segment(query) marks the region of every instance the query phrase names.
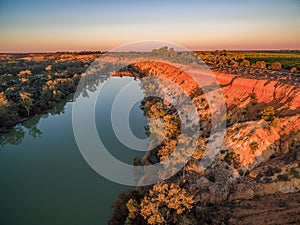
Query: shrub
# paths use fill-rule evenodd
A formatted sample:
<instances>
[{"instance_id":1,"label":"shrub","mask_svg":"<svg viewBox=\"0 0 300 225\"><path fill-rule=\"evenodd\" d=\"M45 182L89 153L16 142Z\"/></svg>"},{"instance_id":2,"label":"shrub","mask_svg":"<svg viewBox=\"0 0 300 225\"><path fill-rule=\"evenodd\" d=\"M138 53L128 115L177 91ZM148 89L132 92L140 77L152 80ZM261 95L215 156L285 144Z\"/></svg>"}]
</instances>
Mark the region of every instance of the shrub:
<instances>
[{"instance_id":1,"label":"shrub","mask_svg":"<svg viewBox=\"0 0 300 225\"><path fill-rule=\"evenodd\" d=\"M275 128L278 128L280 125L280 120L277 118L276 118L271 122L271 126Z\"/></svg>"},{"instance_id":2,"label":"shrub","mask_svg":"<svg viewBox=\"0 0 300 225\"><path fill-rule=\"evenodd\" d=\"M250 143L249 146L253 154L258 148L259 147L257 142L255 141L254 141Z\"/></svg>"},{"instance_id":3,"label":"shrub","mask_svg":"<svg viewBox=\"0 0 300 225\"><path fill-rule=\"evenodd\" d=\"M126 190L118 196L115 200L113 204L114 211L112 219L109 222L110 225L124 224L124 223L129 212L126 204L130 199L134 199L138 198L137 193L136 191L128 190Z\"/></svg>"},{"instance_id":4,"label":"shrub","mask_svg":"<svg viewBox=\"0 0 300 225\"><path fill-rule=\"evenodd\" d=\"M294 168L292 168L291 171L291 175L296 178L300 178L300 175L298 170Z\"/></svg>"},{"instance_id":5,"label":"shrub","mask_svg":"<svg viewBox=\"0 0 300 225\"><path fill-rule=\"evenodd\" d=\"M192 195L178 185L173 183L169 185L170 184L164 183L158 183L150 190L148 195L144 197L141 203L141 209L140 213L143 217L149 224L166 224L169 222L168 224L174 224L175 221L170 221L171 217L175 219L178 215L183 215L183 213L188 212L193 208L194 200Z\"/></svg>"},{"instance_id":6,"label":"shrub","mask_svg":"<svg viewBox=\"0 0 300 225\"><path fill-rule=\"evenodd\" d=\"M233 60L231 60L230 65L232 65L234 67L238 67L239 65L237 61Z\"/></svg>"},{"instance_id":7,"label":"shrub","mask_svg":"<svg viewBox=\"0 0 300 225\"><path fill-rule=\"evenodd\" d=\"M240 66L249 67L251 64L249 60L243 60L240 64Z\"/></svg>"},{"instance_id":8,"label":"shrub","mask_svg":"<svg viewBox=\"0 0 300 225\"><path fill-rule=\"evenodd\" d=\"M233 165L234 168L238 168L240 167L239 156L239 155L234 152L227 152L225 156L224 157L224 161L228 163L229 165Z\"/></svg>"},{"instance_id":9,"label":"shrub","mask_svg":"<svg viewBox=\"0 0 300 225\"><path fill-rule=\"evenodd\" d=\"M277 177L278 180L281 181L289 181L289 178L287 174L279 174Z\"/></svg>"},{"instance_id":10,"label":"shrub","mask_svg":"<svg viewBox=\"0 0 300 225\"><path fill-rule=\"evenodd\" d=\"M296 73L297 72L297 68L296 67L292 67L290 70L291 73Z\"/></svg>"},{"instance_id":11,"label":"shrub","mask_svg":"<svg viewBox=\"0 0 300 225\"><path fill-rule=\"evenodd\" d=\"M269 67L273 70L280 70L282 66L281 67L281 63L277 61L277 62L272 63L271 67Z\"/></svg>"},{"instance_id":12,"label":"shrub","mask_svg":"<svg viewBox=\"0 0 300 225\"><path fill-rule=\"evenodd\" d=\"M272 121L274 119L275 111L274 112L274 107L270 106L267 107L263 110L261 114L261 118L267 121Z\"/></svg>"},{"instance_id":13,"label":"shrub","mask_svg":"<svg viewBox=\"0 0 300 225\"><path fill-rule=\"evenodd\" d=\"M266 62L264 61L257 61L254 66L254 67L259 68L266 68Z\"/></svg>"},{"instance_id":14,"label":"shrub","mask_svg":"<svg viewBox=\"0 0 300 225\"><path fill-rule=\"evenodd\" d=\"M238 172L240 176L243 176L244 175L244 171L241 169L239 169Z\"/></svg>"}]
</instances>

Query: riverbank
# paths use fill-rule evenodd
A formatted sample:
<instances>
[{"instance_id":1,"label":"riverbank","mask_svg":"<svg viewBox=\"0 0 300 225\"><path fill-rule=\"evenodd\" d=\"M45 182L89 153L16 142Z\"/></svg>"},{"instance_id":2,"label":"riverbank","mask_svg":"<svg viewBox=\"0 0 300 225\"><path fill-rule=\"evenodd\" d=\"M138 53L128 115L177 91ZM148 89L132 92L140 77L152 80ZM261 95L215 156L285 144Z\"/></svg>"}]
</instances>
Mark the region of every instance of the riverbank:
<instances>
[{"instance_id":1,"label":"riverbank","mask_svg":"<svg viewBox=\"0 0 300 225\"><path fill-rule=\"evenodd\" d=\"M239 211L232 210L224 219L222 215L216 216L210 205L221 210L224 204L234 204L233 199L237 198L242 202L255 197L259 199L266 194L270 194L270 200L279 193L283 195L282 199L286 199L287 193L296 193L293 195L299 196L299 170L298 161L300 156L297 151L300 146L300 132L299 115L300 109L299 86L279 80L258 79L219 72L213 72L221 88L227 108L226 120L227 126L223 143L216 157L210 166L201 171L198 165L204 154L208 140L204 132L199 139L199 143L191 159L182 169L169 179L152 186L139 187L134 191L121 196L116 202L114 216L109 224L155 224L162 220L166 223L187 224L205 223L210 225L213 221L217 223L228 222L229 218L239 216ZM189 83L186 92L193 94L193 100L197 107L203 128L210 132L210 113L207 101L204 94L200 92L196 92L191 88L193 83L188 81L184 73L177 74L172 67L162 63L147 62L135 64L135 71L130 76L137 77L140 71L143 76L150 76L167 77L170 81L180 85L184 88L184 80ZM175 125L171 133L175 133L173 146L170 139L166 139L163 144L147 153L142 161L146 165L162 161L173 152L177 140L178 130ZM166 193L161 191L162 186L169 189L168 193L172 192L173 188L177 189L177 184L182 191L191 194L194 201L190 210L184 205L168 205L172 198ZM150 118L159 115L164 119L164 111L174 112L161 102L150 98L145 104L144 110ZM290 217L285 221L300 221L300 216ZM267 218L269 208L259 214L263 218ZM176 121L176 115L172 114L168 116L172 121ZM219 143L218 134L213 138L213 142ZM159 171L155 176L163 175L163 171ZM177 207L181 208L180 212L176 213ZM169 124L169 120L164 120L165 124ZM281 211L288 212L288 207ZM298 211L293 208L294 212L298 215ZM152 196L162 196L158 199ZM254 214L256 209L252 208ZM127 74L122 72L123 76Z\"/></svg>"}]
</instances>

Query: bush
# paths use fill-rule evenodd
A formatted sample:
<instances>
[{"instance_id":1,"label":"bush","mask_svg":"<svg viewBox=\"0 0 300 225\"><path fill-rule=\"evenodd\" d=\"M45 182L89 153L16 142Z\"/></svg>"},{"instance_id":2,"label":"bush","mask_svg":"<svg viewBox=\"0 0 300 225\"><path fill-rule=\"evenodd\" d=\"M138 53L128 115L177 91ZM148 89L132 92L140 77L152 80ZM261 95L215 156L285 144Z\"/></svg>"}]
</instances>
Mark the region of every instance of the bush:
<instances>
[{"instance_id":1,"label":"bush","mask_svg":"<svg viewBox=\"0 0 300 225\"><path fill-rule=\"evenodd\" d=\"M192 195L178 185L174 183L169 184L165 183L158 183L150 190L148 195L144 197L140 205L140 214L146 221L147 219L148 224L167 224L164 222L168 221L168 224L175 224L176 219L179 215L183 216L193 208L194 202L193 195Z\"/></svg>"},{"instance_id":2,"label":"bush","mask_svg":"<svg viewBox=\"0 0 300 225\"><path fill-rule=\"evenodd\" d=\"M254 67L259 68L266 68L266 62L264 61L257 61L254 66Z\"/></svg>"},{"instance_id":3,"label":"bush","mask_svg":"<svg viewBox=\"0 0 300 225\"><path fill-rule=\"evenodd\" d=\"M278 118L274 118L274 119L271 123L270 125L275 128L278 128L280 125L280 120Z\"/></svg>"},{"instance_id":4,"label":"bush","mask_svg":"<svg viewBox=\"0 0 300 225\"><path fill-rule=\"evenodd\" d=\"M259 147L257 142L255 141L254 141L250 143L249 146L253 154L258 148Z\"/></svg>"},{"instance_id":5,"label":"bush","mask_svg":"<svg viewBox=\"0 0 300 225\"><path fill-rule=\"evenodd\" d=\"M131 199L138 199L139 197L138 195L137 197L137 192L132 190L126 190L118 196L115 200L113 204L114 211L113 216L110 220L109 223L111 225L124 224L125 221L127 216L128 216L129 212L126 203Z\"/></svg>"},{"instance_id":6,"label":"bush","mask_svg":"<svg viewBox=\"0 0 300 225\"><path fill-rule=\"evenodd\" d=\"M296 178L300 178L300 175L298 170L294 168L292 168L291 171L291 175Z\"/></svg>"},{"instance_id":7,"label":"bush","mask_svg":"<svg viewBox=\"0 0 300 225\"><path fill-rule=\"evenodd\" d=\"M278 180L281 181L289 181L290 180L287 174L279 174L277 177Z\"/></svg>"},{"instance_id":8,"label":"bush","mask_svg":"<svg viewBox=\"0 0 300 225\"><path fill-rule=\"evenodd\" d=\"M278 62L271 63L273 64L269 67L273 70L280 70L282 68L281 63L277 61Z\"/></svg>"},{"instance_id":9,"label":"bush","mask_svg":"<svg viewBox=\"0 0 300 225\"><path fill-rule=\"evenodd\" d=\"M290 70L291 73L296 73L297 72L297 68L296 67L292 67Z\"/></svg>"},{"instance_id":10,"label":"bush","mask_svg":"<svg viewBox=\"0 0 300 225\"><path fill-rule=\"evenodd\" d=\"M273 107L271 106L266 107L264 110L263 110L261 114L261 118L267 121L272 121L274 118L275 112Z\"/></svg>"},{"instance_id":11,"label":"bush","mask_svg":"<svg viewBox=\"0 0 300 225\"><path fill-rule=\"evenodd\" d=\"M243 60L240 64L240 66L249 67L251 64L249 60Z\"/></svg>"}]
</instances>

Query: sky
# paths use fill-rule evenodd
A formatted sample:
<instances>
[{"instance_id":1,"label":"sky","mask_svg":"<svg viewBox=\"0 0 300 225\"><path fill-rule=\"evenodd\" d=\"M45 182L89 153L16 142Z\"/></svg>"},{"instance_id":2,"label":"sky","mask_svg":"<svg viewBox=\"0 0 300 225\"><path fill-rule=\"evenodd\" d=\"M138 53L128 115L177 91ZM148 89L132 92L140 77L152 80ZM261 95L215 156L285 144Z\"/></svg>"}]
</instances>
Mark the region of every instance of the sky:
<instances>
[{"instance_id":1,"label":"sky","mask_svg":"<svg viewBox=\"0 0 300 225\"><path fill-rule=\"evenodd\" d=\"M300 0L181 0L114 0L108 1L98 0L0 0L0 52L43 52L97 50L105 51L127 43L146 40L157 40L171 42L185 47L192 50L213 50L220 49L243 50L276 49L300 49Z\"/></svg>"}]
</instances>

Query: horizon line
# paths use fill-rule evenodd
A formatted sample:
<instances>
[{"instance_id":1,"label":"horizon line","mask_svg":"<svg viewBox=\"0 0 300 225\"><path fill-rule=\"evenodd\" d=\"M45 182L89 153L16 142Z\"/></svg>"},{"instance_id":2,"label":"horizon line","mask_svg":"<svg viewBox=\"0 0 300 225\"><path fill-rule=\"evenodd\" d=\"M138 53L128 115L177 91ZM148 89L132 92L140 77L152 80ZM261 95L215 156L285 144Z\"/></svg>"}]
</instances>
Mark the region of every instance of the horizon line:
<instances>
[{"instance_id":1,"label":"horizon line","mask_svg":"<svg viewBox=\"0 0 300 225\"><path fill-rule=\"evenodd\" d=\"M89 52L94 53L99 52L103 53L110 52L109 50L55 50L51 51L8 51L4 52L0 51L0 54L44 54L71 53L80 53ZM225 50L231 52L257 52L262 51L260 52L269 51L300 51L300 47L299 49L228 49L224 48L222 49L209 49L203 50L205 49L199 50L191 50L189 51L195 52L200 51L198 52L203 52L207 51L212 52L217 51L221 51ZM127 51L130 52L144 52L142 51Z\"/></svg>"}]
</instances>

